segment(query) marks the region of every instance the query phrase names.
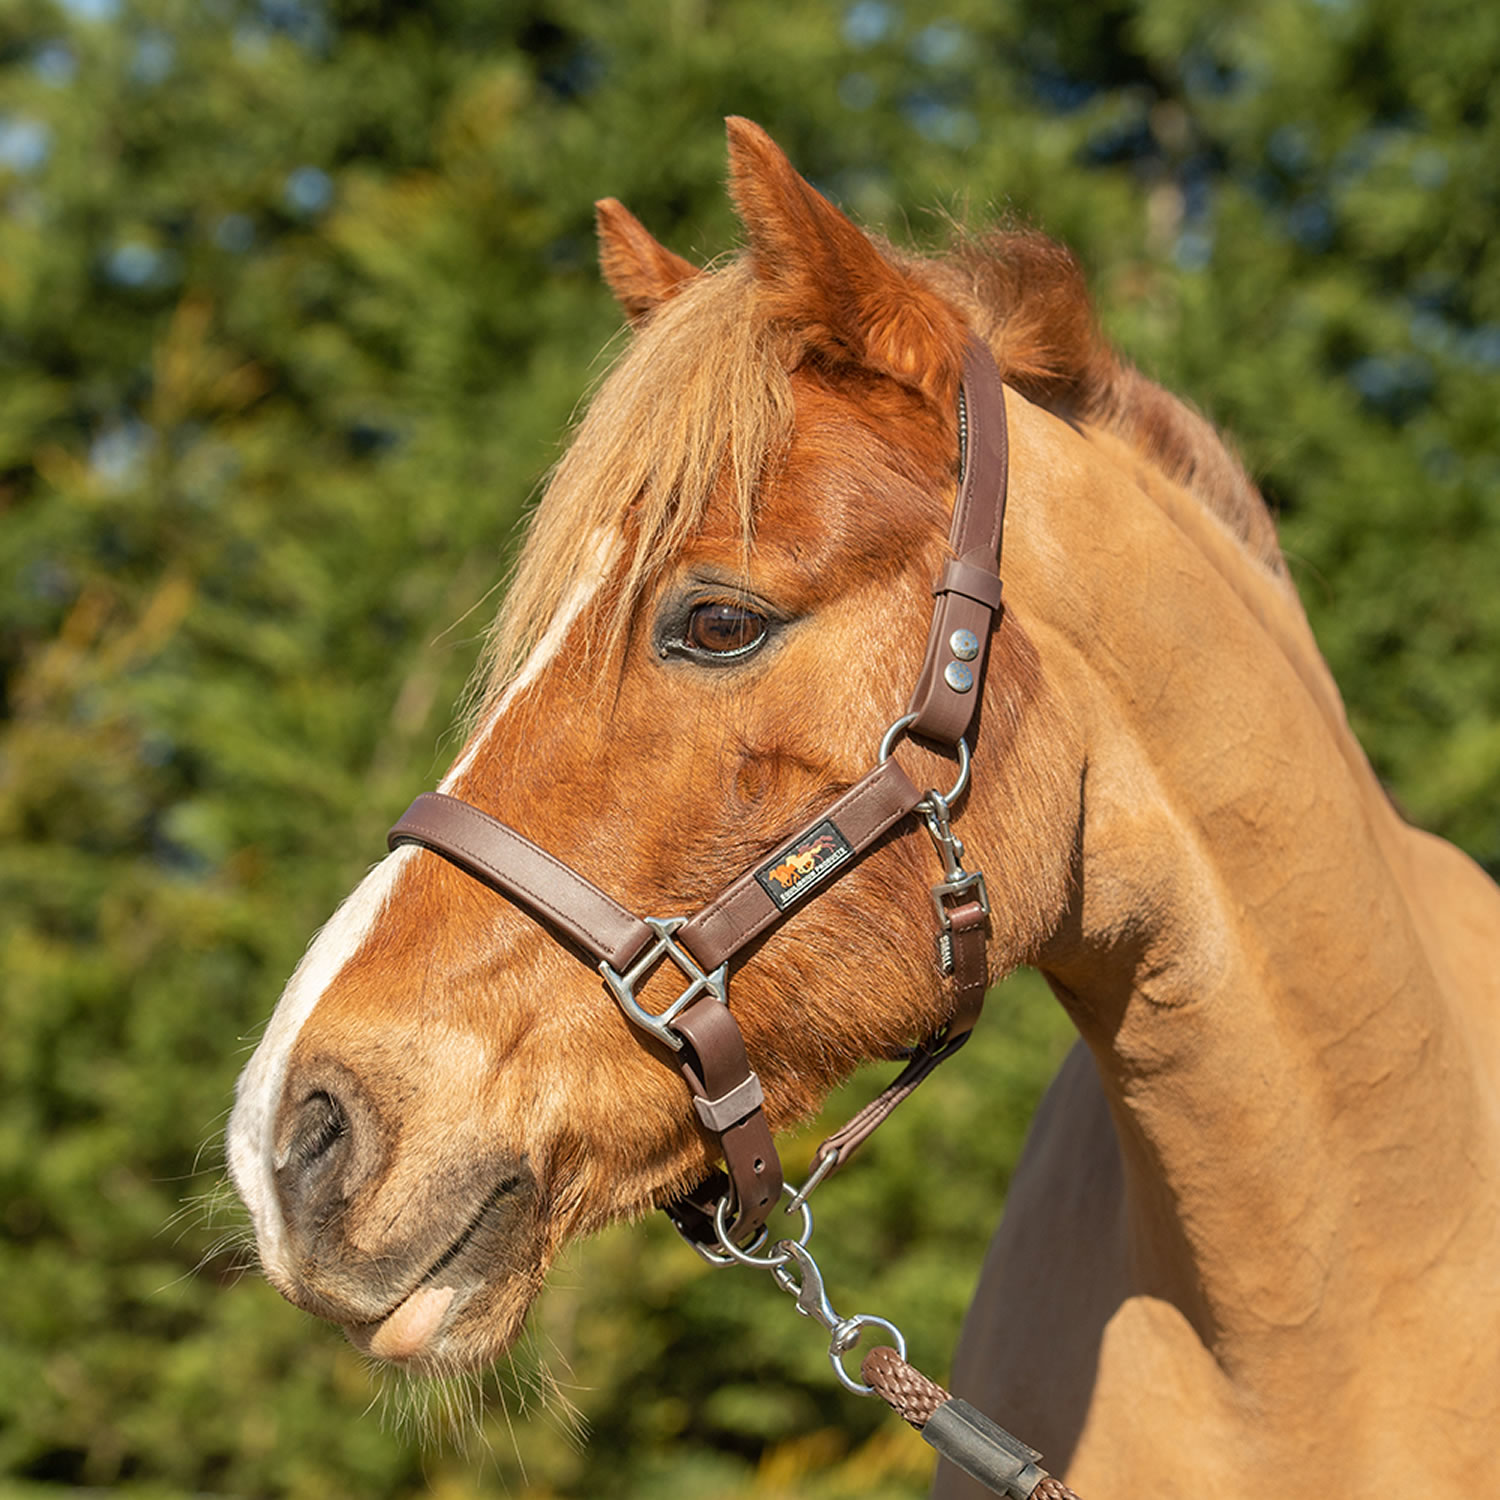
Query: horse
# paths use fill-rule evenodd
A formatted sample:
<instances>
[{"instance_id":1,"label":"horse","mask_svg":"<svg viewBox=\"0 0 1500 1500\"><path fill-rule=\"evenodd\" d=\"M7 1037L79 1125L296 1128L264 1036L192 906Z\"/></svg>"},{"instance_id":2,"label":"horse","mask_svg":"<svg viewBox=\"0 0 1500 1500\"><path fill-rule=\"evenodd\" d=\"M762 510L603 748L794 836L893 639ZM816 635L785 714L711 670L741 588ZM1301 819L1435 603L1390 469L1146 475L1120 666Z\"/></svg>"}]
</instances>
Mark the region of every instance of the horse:
<instances>
[{"instance_id":1,"label":"horse","mask_svg":"<svg viewBox=\"0 0 1500 1500\"><path fill-rule=\"evenodd\" d=\"M749 121L729 121L730 188L747 246L712 270L675 255L613 199L597 205L602 270L633 331L550 481L495 626L472 730L439 791L616 912L687 913L762 866L881 768L912 788L948 786L961 753L969 787L951 800L952 828L989 885L977 983L1034 965L1079 1033L1040 1107L954 1357L953 1389L1041 1448L1085 1497L1500 1493L1500 891L1464 854L1404 822L1360 751L1299 603L1262 498L1208 421L1124 362L1100 335L1077 262L1032 230L978 232L936 256L909 255L853 225ZM563 1242L691 1194L729 1148L664 1016L675 987L665 961L627 991L653 1032L598 977L586 924L480 880L417 836L378 863L309 946L239 1082L226 1153L271 1282L378 1358L432 1371L486 1365L511 1345ZM840 852L837 870L734 952L732 1008L760 1097L740 1104L771 1133L803 1120L863 1060L895 1057L956 1024L952 982L933 955L931 795ZM958 568L949 534L967 435L959 411L971 351L992 363L1008 447L1003 596L979 634L988 660L962 744L892 730L923 663L934 581ZM657 944L680 968L687 945L659 922ZM972 1493L963 1474L939 1465L941 1495ZM748 1215L743 1172L719 1207Z\"/></svg>"}]
</instances>

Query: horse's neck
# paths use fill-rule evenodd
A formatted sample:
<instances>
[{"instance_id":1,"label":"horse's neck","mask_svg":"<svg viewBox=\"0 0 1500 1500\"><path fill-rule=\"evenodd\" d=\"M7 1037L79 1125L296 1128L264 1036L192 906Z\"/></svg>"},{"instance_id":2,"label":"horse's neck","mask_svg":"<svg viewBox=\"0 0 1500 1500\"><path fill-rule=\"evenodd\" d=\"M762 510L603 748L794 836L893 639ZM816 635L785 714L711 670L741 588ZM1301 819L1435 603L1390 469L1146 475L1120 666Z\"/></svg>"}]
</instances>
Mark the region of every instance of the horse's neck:
<instances>
[{"instance_id":1,"label":"horse's neck","mask_svg":"<svg viewBox=\"0 0 1500 1500\"><path fill-rule=\"evenodd\" d=\"M1471 1219L1476 1185L1496 1164L1492 1082L1476 1077L1471 1006L1442 958L1444 910L1468 902L1476 930L1500 917L1494 887L1459 855L1434 852L1396 817L1344 723L1341 705L1296 604L1195 501L1151 477L1115 440L1064 433L1032 411L1017 424L1016 497L1017 537L1014 600L1079 719L1087 755L1074 899L1039 961L1093 1049L1116 1122L1126 1174L1130 1252L1137 1289L1168 1298L1221 1350L1319 1319L1368 1316L1382 1281L1373 1263L1419 1267L1437 1260ZM1028 444L1044 445L1047 461L1027 466Z\"/></svg>"}]
</instances>

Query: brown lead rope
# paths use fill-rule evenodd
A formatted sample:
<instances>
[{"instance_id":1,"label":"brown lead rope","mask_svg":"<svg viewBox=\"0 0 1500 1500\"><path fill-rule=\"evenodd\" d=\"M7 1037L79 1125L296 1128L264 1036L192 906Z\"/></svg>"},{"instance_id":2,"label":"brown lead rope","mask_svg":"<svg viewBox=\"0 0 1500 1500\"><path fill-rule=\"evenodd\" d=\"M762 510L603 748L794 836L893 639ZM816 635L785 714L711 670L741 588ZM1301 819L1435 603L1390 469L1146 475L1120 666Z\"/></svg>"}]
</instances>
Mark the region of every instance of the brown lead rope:
<instances>
[{"instance_id":1,"label":"brown lead rope","mask_svg":"<svg viewBox=\"0 0 1500 1500\"><path fill-rule=\"evenodd\" d=\"M872 1348L861 1363L861 1374L868 1385L927 1441L938 1453L997 1494L1020 1500L1080 1500L1064 1483L1037 1466L1041 1455L908 1363L895 1349L881 1344Z\"/></svg>"}]
</instances>

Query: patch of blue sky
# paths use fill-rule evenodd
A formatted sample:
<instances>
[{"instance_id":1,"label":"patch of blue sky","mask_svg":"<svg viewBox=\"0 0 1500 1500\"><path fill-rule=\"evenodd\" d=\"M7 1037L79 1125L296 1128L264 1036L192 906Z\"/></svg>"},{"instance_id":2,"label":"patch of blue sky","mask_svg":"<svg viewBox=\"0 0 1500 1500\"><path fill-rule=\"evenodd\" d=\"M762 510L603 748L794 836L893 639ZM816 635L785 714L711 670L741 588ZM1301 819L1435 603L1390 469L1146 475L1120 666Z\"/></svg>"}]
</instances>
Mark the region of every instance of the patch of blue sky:
<instances>
[{"instance_id":1,"label":"patch of blue sky","mask_svg":"<svg viewBox=\"0 0 1500 1500\"><path fill-rule=\"evenodd\" d=\"M334 187L332 180L326 172L314 165L301 165L288 174L283 189L283 196L288 208L301 215L312 216L325 210L332 202Z\"/></svg>"},{"instance_id":2,"label":"patch of blue sky","mask_svg":"<svg viewBox=\"0 0 1500 1500\"><path fill-rule=\"evenodd\" d=\"M116 18L120 10L120 0L56 0L62 9L76 20L89 23L98 23L110 21Z\"/></svg>"},{"instance_id":3,"label":"patch of blue sky","mask_svg":"<svg viewBox=\"0 0 1500 1500\"><path fill-rule=\"evenodd\" d=\"M89 452L89 467L96 479L105 487L114 490L128 489L142 477L146 463L156 443L155 432L137 419L129 419L100 431L93 439Z\"/></svg>"},{"instance_id":4,"label":"patch of blue sky","mask_svg":"<svg viewBox=\"0 0 1500 1500\"><path fill-rule=\"evenodd\" d=\"M844 13L843 31L846 41L856 48L867 48L885 39L893 29L897 18L895 8L884 0L856 0Z\"/></svg>"},{"instance_id":5,"label":"patch of blue sky","mask_svg":"<svg viewBox=\"0 0 1500 1500\"><path fill-rule=\"evenodd\" d=\"M131 75L135 81L147 86L156 86L165 81L173 71L176 57L176 47L170 36L158 31L150 31L141 36L137 43L131 66Z\"/></svg>"},{"instance_id":6,"label":"patch of blue sky","mask_svg":"<svg viewBox=\"0 0 1500 1500\"><path fill-rule=\"evenodd\" d=\"M42 81L52 87L63 87L72 82L77 72L77 59L72 50L61 40L51 40L38 47L32 58L32 69Z\"/></svg>"},{"instance_id":7,"label":"patch of blue sky","mask_svg":"<svg viewBox=\"0 0 1500 1500\"><path fill-rule=\"evenodd\" d=\"M910 48L913 59L924 66L937 67L953 63L961 57L969 43L969 37L964 28L955 22L946 19L930 23L915 35Z\"/></svg>"},{"instance_id":8,"label":"patch of blue sky","mask_svg":"<svg viewBox=\"0 0 1500 1500\"><path fill-rule=\"evenodd\" d=\"M0 166L17 173L31 173L45 164L51 149L51 130L45 123L21 116L0 117Z\"/></svg>"}]
</instances>

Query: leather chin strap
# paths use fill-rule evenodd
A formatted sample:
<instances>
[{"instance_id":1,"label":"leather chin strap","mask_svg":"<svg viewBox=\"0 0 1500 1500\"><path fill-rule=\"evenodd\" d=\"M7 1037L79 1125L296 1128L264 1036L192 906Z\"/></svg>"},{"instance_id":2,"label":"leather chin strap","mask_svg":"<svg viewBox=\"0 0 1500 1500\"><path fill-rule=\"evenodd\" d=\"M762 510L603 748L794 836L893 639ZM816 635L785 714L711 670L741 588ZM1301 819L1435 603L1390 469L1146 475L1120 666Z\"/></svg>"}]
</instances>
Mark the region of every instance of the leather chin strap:
<instances>
[{"instance_id":1,"label":"leather chin strap","mask_svg":"<svg viewBox=\"0 0 1500 1500\"><path fill-rule=\"evenodd\" d=\"M642 919L509 826L461 800L438 792L419 795L389 833L388 846L417 843L519 905L596 965L630 1021L675 1053L702 1126L719 1141L728 1175L717 1172L666 1209L683 1235L700 1248L754 1241L783 1191L782 1169L763 1110L763 1094L727 1000L728 965L743 949L855 864L861 855L913 812L922 814L945 862L945 877L931 891L940 926L939 963L954 982L953 1017L941 1031L908 1054L905 1069L882 1094L819 1147L810 1178L795 1201L842 1164L936 1066L963 1046L978 1018L987 984L988 907L982 876L962 869L962 847L949 828L949 804L960 795L967 777L969 734L981 702L987 652L1001 600L999 560L1009 470L1002 380L990 352L971 336L965 349L960 409L960 484L949 538L953 556L938 583L926 657L906 713L889 731L877 765L817 817L685 920ZM959 752L960 783L948 797L920 792L888 754L902 732ZM680 969L686 988L666 1010L650 1013L635 1000L635 988L664 960Z\"/></svg>"}]
</instances>

